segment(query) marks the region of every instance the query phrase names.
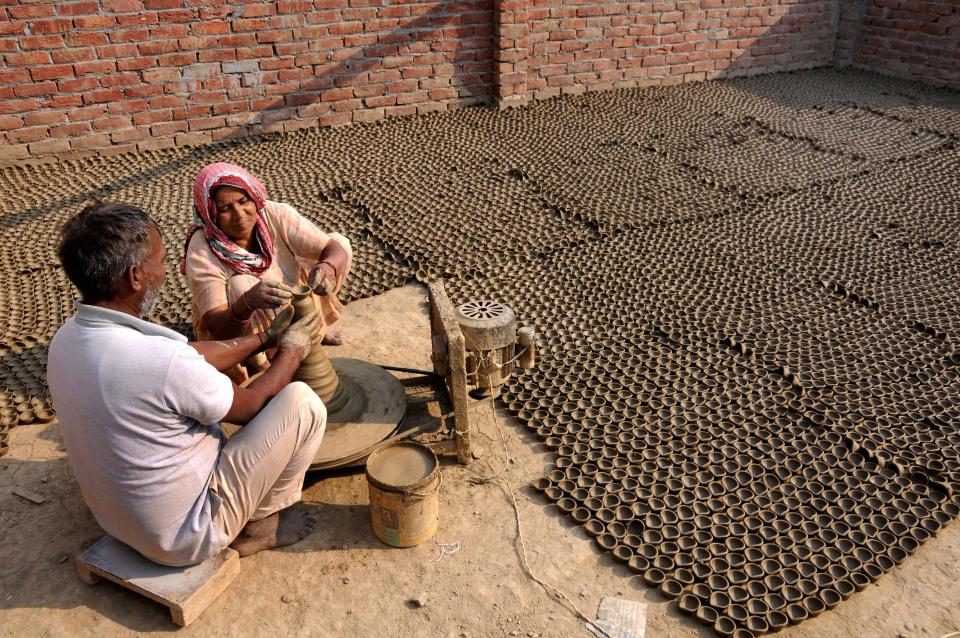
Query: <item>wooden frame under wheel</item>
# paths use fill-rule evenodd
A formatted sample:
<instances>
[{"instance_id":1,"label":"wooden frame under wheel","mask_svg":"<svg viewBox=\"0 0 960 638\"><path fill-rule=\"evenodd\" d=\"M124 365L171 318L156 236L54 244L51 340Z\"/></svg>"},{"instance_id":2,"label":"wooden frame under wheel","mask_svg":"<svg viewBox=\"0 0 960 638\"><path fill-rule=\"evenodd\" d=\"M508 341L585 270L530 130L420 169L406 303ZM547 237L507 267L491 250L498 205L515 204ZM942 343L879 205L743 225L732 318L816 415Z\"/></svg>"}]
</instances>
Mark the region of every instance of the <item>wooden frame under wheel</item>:
<instances>
[{"instance_id":1,"label":"wooden frame under wheel","mask_svg":"<svg viewBox=\"0 0 960 638\"><path fill-rule=\"evenodd\" d=\"M466 367L466 353L463 335L455 316L454 309L448 298L442 280L427 283L429 294L433 370L443 377L453 408L454 424L452 441L448 440L429 444L436 454L455 456L460 463L468 463L472 460L471 431L469 420Z\"/></svg>"}]
</instances>

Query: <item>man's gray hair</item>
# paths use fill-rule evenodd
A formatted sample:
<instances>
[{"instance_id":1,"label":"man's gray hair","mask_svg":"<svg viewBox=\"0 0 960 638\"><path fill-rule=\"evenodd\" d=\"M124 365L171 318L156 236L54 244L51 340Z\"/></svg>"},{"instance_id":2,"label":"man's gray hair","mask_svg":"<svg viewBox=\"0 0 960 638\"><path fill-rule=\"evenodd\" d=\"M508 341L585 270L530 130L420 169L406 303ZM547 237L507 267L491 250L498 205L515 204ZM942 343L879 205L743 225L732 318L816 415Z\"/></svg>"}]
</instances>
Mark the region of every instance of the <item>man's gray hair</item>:
<instances>
[{"instance_id":1,"label":"man's gray hair","mask_svg":"<svg viewBox=\"0 0 960 638\"><path fill-rule=\"evenodd\" d=\"M121 203L99 202L84 208L81 212L66 223L62 231L59 258L66 274L82 295L85 301L107 301L117 298L119 280L130 268L143 264L150 252L149 229L157 225L143 210L135 206Z\"/></svg>"}]
</instances>

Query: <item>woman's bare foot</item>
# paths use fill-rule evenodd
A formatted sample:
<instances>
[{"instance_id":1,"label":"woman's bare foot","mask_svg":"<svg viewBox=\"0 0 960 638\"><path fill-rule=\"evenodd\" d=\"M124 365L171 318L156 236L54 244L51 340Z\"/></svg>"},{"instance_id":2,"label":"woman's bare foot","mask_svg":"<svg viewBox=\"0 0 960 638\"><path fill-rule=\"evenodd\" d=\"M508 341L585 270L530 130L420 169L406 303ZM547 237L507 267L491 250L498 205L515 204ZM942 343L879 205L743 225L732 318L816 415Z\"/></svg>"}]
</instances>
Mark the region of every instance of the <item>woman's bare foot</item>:
<instances>
[{"instance_id":1,"label":"woman's bare foot","mask_svg":"<svg viewBox=\"0 0 960 638\"><path fill-rule=\"evenodd\" d=\"M289 507L262 519L248 522L238 536L229 546L239 552L241 557L250 555L263 550L281 547L293 544L305 538L315 529L318 521L316 514L303 508Z\"/></svg>"},{"instance_id":2,"label":"woman's bare foot","mask_svg":"<svg viewBox=\"0 0 960 638\"><path fill-rule=\"evenodd\" d=\"M343 339L340 328L328 328L328 329L322 340L322 345L338 346L343 344Z\"/></svg>"}]
</instances>

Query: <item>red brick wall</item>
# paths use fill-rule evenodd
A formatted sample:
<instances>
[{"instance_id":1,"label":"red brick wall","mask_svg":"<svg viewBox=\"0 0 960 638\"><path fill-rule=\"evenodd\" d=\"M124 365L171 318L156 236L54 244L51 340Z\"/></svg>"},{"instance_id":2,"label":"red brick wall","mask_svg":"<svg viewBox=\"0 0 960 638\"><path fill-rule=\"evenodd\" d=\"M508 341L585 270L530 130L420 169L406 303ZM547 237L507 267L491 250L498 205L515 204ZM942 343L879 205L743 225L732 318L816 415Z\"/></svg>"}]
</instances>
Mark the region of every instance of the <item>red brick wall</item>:
<instances>
[{"instance_id":1,"label":"red brick wall","mask_svg":"<svg viewBox=\"0 0 960 638\"><path fill-rule=\"evenodd\" d=\"M528 14L530 50L527 86L538 98L565 92L580 92L587 87L600 88L671 83L758 72L764 72L816 66L831 62L833 41L833 0L689 0L632 2L569 0L532 0Z\"/></svg>"},{"instance_id":2,"label":"red brick wall","mask_svg":"<svg viewBox=\"0 0 960 638\"><path fill-rule=\"evenodd\" d=\"M61 2L6 0L0 3L0 160L9 163L26 157L104 149L110 152L193 144L258 132L347 123L449 108L488 100L493 91L493 0L336 0L214 3L209 0L80 0Z\"/></svg>"},{"instance_id":3,"label":"red brick wall","mask_svg":"<svg viewBox=\"0 0 960 638\"><path fill-rule=\"evenodd\" d=\"M859 0L865 3L857 46L851 55L854 65L904 77L916 78L960 88L960 0Z\"/></svg>"},{"instance_id":4,"label":"red brick wall","mask_svg":"<svg viewBox=\"0 0 960 638\"><path fill-rule=\"evenodd\" d=\"M494 100L505 106L554 95L629 86L670 83L816 66L836 61L960 86L960 0L646 0L630 3L605 0L280 0L269 2L206 0L0 0L0 166L35 157L117 152L196 144L260 132L339 124L451 108Z\"/></svg>"}]
</instances>

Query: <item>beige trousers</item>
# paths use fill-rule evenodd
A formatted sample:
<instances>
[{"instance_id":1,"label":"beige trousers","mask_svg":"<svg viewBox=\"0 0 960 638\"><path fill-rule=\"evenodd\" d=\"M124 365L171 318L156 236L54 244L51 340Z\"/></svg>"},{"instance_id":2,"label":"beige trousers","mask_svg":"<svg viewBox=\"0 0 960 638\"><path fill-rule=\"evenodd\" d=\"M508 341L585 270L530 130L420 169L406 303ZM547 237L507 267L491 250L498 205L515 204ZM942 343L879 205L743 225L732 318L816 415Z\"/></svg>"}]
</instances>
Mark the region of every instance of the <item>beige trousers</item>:
<instances>
[{"instance_id":1,"label":"beige trousers","mask_svg":"<svg viewBox=\"0 0 960 638\"><path fill-rule=\"evenodd\" d=\"M306 471L313 460L322 440L326 424L326 408L314 391L302 382L291 382L266 405L259 414L231 437L221 452L211 488L223 500L213 520L232 541L249 521L262 519L299 501Z\"/></svg>"}]
</instances>

